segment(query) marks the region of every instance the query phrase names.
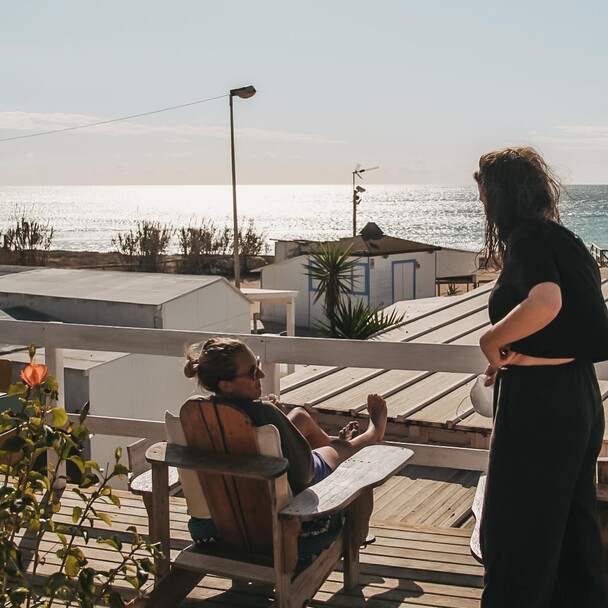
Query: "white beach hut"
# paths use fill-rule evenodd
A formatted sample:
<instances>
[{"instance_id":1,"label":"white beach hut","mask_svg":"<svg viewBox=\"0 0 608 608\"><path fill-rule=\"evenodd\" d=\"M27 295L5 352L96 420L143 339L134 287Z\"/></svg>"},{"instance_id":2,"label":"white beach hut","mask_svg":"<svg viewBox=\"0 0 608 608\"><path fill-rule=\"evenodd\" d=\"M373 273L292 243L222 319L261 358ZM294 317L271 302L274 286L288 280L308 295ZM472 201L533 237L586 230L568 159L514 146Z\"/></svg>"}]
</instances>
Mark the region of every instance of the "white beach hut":
<instances>
[{"instance_id":1,"label":"white beach hut","mask_svg":"<svg viewBox=\"0 0 608 608\"><path fill-rule=\"evenodd\" d=\"M208 331L223 333L250 333L250 301L224 279L219 277L42 268L0 276L0 312L9 317L26 320L48 320L69 323ZM65 350L64 355L65 378L65 404L68 411L75 412L88 400L91 405L91 414L136 419L161 420L166 409L177 411L182 402L197 389L182 373L183 358L76 350ZM112 460L115 447L122 443L123 447L131 441L105 436L93 438L91 445L91 457L103 464ZM16 371L29 362L23 345L4 347L2 357L14 360ZM37 355L38 362L44 362L44 348Z\"/></svg>"},{"instance_id":2,"label":"white beach hut","mask_svg":"<svg viewBox=\"0 0 608 608\"><path fill-rule=\"evenodd\" d=\"M342 250L350 249L352 256L359 258L353 278L353 299L359 299L374 307L385 307L397 301L430 297L435 294L437 255L441 247L385 235L376 224L368 223L356 237L344 238L334 243ZM305 266L310 260L310 252L320 243L307 241L279 241L276 246L275 264L261 268L261 287L267 289L287 289L301 292L295 303L296 326L312 328L318 321L323 319L322 301L314 302L318 287L305 270ZM261 308L262 320L277 321L281 312L274 304L263 304Z\"/></svg>"}]
</instances>

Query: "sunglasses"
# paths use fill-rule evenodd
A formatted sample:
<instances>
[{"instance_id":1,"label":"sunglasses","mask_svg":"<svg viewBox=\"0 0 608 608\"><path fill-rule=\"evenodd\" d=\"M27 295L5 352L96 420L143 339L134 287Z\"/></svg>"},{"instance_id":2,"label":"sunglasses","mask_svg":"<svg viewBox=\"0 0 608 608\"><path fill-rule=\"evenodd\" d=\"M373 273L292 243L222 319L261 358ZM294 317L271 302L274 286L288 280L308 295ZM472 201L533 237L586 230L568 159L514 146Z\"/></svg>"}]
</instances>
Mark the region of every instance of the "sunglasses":
<instances>
[{"instance_id":1,"label":"sunglasses","mask_svg":"<svg viewBox=\"0 0 608 608\"><path fill-rule=\"evenodd\" d=\"M257 380L261 373L261 364L260 357L256 355L256 364L250 368L247 372L233 376L233 380L242 377L247 377L254 381Z\"/></svg>"}]
</instances>

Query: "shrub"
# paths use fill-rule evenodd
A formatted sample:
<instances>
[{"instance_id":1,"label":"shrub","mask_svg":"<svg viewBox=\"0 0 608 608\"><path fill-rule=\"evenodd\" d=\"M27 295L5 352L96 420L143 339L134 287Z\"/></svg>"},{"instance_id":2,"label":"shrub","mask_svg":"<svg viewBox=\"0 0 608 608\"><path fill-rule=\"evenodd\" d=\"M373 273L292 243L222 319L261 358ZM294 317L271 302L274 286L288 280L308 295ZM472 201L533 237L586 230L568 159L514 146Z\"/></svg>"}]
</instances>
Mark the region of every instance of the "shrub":
<instances>
[{"instance_id":1,"label":"shrub","mask_svg":"<svg viewBox=\"0 0 608 608\"><path fill-rule=\"evenodd\" d=\"M365 340L378 332L403 321L404 315L393 311L389 314L385 313L377 308L371 307L360 300L354 305L350 299L341 300L336 307L334 317L334 328L328 323L319 324L319 330L324 336L337 338Z\"/></svg>"},{"instance_id":2,"label":"shrub","mask_svg":"<svg viewBox=\"0 0 608 608\"><path fill-rule=\"evenodd\" d=\"M95 539L95 544L104 544L118 553L117 565L109 569L95 570L87 559L94 524L101 522L111 526L111 518L102 508L111 503L120 508L120 500L109 485L110 479L124 477L130 471L120 462L121 449L116 450L114 463L104 472L95 461L83 459L83 450L90 433L85 425L89 405L82 408L77 424L70 424L65 409L54 406L57 396L57 379L47 375L47 367L34 363L35 347L30 346L30 363L21 374L23 381L12 385L8 394L17 398L20 405L15 412L8 410L0 414L0 473L4 481L0 491L0 606L49 607L53 605L92 607L101 604L119 607L126 604L115 587L117 579L127 581L138 591L155 571L153 559L159 556L157 548L145 541L132 526L127 529L128 534L106 535ZM79 500L78 506L72 507L69 520L61 512L63 491L56 488L72 480L61 473L69 462L79 471L79 482L71 491ZM56 564L53 574L44 577L37 572L47 562ZM31 561L30 573L26 571L27 558ZM57 547L43 550L43 544ZM46 463L49 452L55 457ZM26 533L29 542L22 543Z\"/></svg>"},{"instance_id":3,"label":"shrub","mask_svg":"<svg viewBox=\"0 0 608 608\"><path fill-rule=\"evenodd\" d=\"M213 260L209 260L209 256L225 256L233 253L233 230L226 226L219 228L211 221L203 220L199 226L189 226L178 230L178 238L180 250L182 257L178 265L178 271L183 273L200 274L214 273L215 268ZM258 255L268 248L266 234L255 231L254 219L248 219L247 228L239 227L239 253L243 256L242 263L244 265L246 256Z\"/></svg>"},{"instance_id":4,"label":"shrub","mask_svg":"<svg viewBox=\"0 0 608 608\"><path fill-rule=\"evenodd\" d=\"M161 272L163 265L163 256L167 250L175 231L171 226L162 225L158 222L144 220L138 223L135 231L131 230L127 233L119 234L111 239L112 244L120 254L121 262L131 270L136 270L146 272Z\"/></svg>"},{"instance_id":5,"label":"shrub","mask_svg":"<svg viewBox=\"0 0 608 608\"><path fill-rule=\"evenodd\" d=\"M28 266L45 265L48 259L48 254L55 230L50 226L39 221L26 218L24 213L16 221L15 226L7 229L2 238L2 246L1 250L3 262Z\"/></svg>"},{"instance_id":6,"label":"shrub","mask_svg":"<svg viewBox=\"0 0 608 608\"><path fill-rule=\"evenodd\" d=\"M335 330L335 322L336 310L341 300L342 294L352 294L353 278L353 273L359 258L350 258L350 249L344 251L340 250L336 244L321 244L318 249L310 254L310 261L303 266L312 279L318 282L317 291L314 300L315 304L321 297L325 297L323 309L328 321L329 332L332 337Z\"/></svg>"}]
</instances>

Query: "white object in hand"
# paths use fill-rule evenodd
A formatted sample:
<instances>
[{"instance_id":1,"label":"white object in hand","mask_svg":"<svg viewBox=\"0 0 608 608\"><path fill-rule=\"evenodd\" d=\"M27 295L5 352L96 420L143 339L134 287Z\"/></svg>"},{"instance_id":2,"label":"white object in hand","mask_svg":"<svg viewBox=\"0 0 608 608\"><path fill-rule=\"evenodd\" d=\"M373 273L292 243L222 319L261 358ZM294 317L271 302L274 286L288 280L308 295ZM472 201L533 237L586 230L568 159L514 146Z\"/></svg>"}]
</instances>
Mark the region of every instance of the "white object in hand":
<instances>
[{"instance_id":1,"label":"white object in hand","mask_svg":"<svg viewBox=\"0 0 608 608\"><path fill-rule=\"evenodd\" d=\"M493 417L493 385L489 386L485 386L488 376L484 374L480 374L476 379L470 391L470 398L476 412L485 417Z\"/></svg>"}]
</instances>

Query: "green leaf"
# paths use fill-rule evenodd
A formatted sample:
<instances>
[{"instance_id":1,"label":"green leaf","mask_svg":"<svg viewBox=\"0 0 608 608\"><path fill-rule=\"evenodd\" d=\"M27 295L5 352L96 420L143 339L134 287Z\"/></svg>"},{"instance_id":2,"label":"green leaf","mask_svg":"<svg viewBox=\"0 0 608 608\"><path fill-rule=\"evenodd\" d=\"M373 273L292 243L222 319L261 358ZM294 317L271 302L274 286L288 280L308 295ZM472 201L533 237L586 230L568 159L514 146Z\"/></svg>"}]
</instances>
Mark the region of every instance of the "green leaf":
<instances>
[{"instance_id":1,"label":"green leaf","mask_svg":"<svg viewBox=\"0 0 608 608\"><path fill-rule=\"evenodd\" d=\"M79 425L83 425L89 413L90 407L90 402L87 401L82 408L79 415Z\"/></svg>"},{"instance_id":2,"label":"green leaf","mask_svg":"<svg viewBox=\"0 0 608 608\"><path fill-rule=\"evenodd\" d=\"M110 608L125 608L126 605L120 594L114 590L109 593L109 604Z\"/></svg>"},{"instance_id":3,"label":"green leaf","mask_svg":"<svg viewBox=\"0 0 608 608\"><path fill-rule=\"evenodd\" d=\"M119 551L122 549L122 543L116 535L108 538L97 537L97 543L102 544L106 544L110 546Z\"/></svg>"},{"instance_id":4,"label":"green leaf","mask_svg":"<svg viewBox=\"0 0 608 608\"><path fill-rule=\"evenodd\" d=\"M63 586L68 582L68 580L64 573L56 572L46 580L44 587L45 594L51 594L55 593Z\"/></svg>"},{"instance_id":5,"label":"green leaf","mask_svg":"<svg viewBox=\"0 0 608 608\"><path fill-rule=\"evenodd\" d=\"M77 506L73 508L72 513L72 520L74 523L78 523L82 515L82 508L78 506Z\"/></svg>"},{"instance_id":6,"label":"green leaf","mask_svg":"<svg viewBox=\"0 0 608 608\"><path fill-rule=\"evenodd\" d=\"M29 533L33 533L33 534L37 533L40 529L41 525L40 521L37 519L30 519L27 523L27 529Z\"/></svg>"},{"instance_id":7,"label":"green leaf","mask_svg":"<svg viewBox=\"0 0 608 608\"><path fill-rule=\"evenodd\" d=\"M58 382L55 376L54 376L48 375L50 376L47 376L44 383L49 390L55 393L59 392L58 391Z\"/></svg>"},{"instance_id":8,"label":"green leaf","mask_svg":"<svg viewBox=\"0 0 608 608\"><path fill-rule=\"evenodd\" d=\"M59 407L51 408L50 415L52 424L57 427L61 427L67 424L69 420L67 413L64 408Z\"/></svg>"},{"instance_id":9,"label":"green leaf","mask_svg":"<svg viewBox=\"0 0 608 608\"><path fill-rule=\"evenodd\" d=\"M99 512L95 513L99 519L100 519L109 526L111 527L112 525L112 521L110 517L107 513Z\"/></svg>"},{"instance_id":10,"label":"green leaf","mask_svg":"<svg viewBox=\"0 0 608 608\"><path fill-rule=\"evenodd\" d=\"M118 463L122 456L122 449L119 445L115 450L115 461Z\"/></svg>"},{"instance_id":11,"label":"green leaf","mask_svg":"<svg viewBox=\"0 0 608 608\"><path fill-rule=\"evenodd\" d=\"M70 554L66 556L65 561L65 571L68 577L73 578L78 576L80 569L80 565L79 561L75 556Z\"/></svg>"},{"instance_id":12,"label":"green leaf","mask_svg":"<svg viewBox=\"0 0 608 608\"><path fill-rule=\"evenodd\" d=\"M80 456L74 455L67 459L71 462L79 469L80 473L84 474L85 472L85 462Z\"/></svg>"},{"instance_id":13,"label":"green leaf","mask_svg":"<svg viewBox=\"0 0 608 608\"><path fill-rule=\"evenodd\" d=\"M95 485L99 483L99 477L93 473L89 472L84 475L80 483L79 482L79 487L85 489Z\"/></svg>"},{"instance_id":14,"label":"green leaf","mask_svg":"<svg viewBox=\"0 0 608 608\"><path fill-rule=\"evenodd\" d=\"M17 382L10 385L7 392L9 396L19 395L25 393L28 389L27 385L22 382Z\"/></svg>"},{"instance_id":15,"label":"green leaf","mask_svg":"<svg viewBox=\"0 0 608 608\"><path fill-rule=\"evenodd\" d=\"M121 463L117 463L114 467L112 472L111 475L114 476L120 476L118 477L128 476L130 472L130 469L125 465Z\"/></svg>"},{"instance_id":16,"label":"green leaf","mask_svg":"<svg viewBox=\"0 0 608 608\"><path fill-rule=\"evenodd\" d=\"M0 451L10 452L12 453L21 451L22 449L27 443L26 439L18 435L7 438L0 447Z\"/></svg>"}]
</instances>

